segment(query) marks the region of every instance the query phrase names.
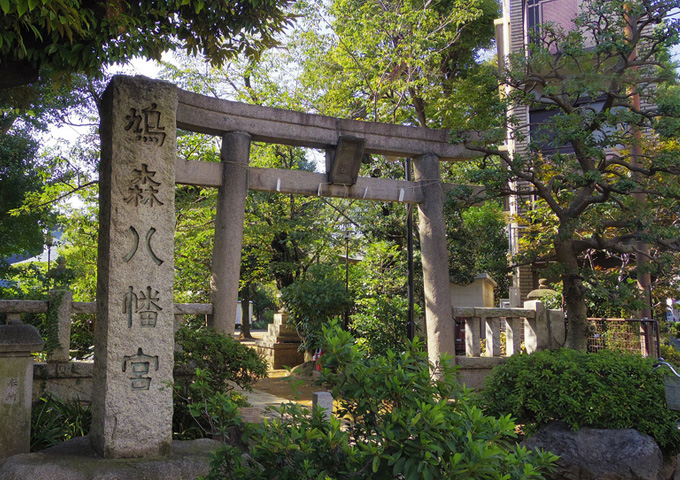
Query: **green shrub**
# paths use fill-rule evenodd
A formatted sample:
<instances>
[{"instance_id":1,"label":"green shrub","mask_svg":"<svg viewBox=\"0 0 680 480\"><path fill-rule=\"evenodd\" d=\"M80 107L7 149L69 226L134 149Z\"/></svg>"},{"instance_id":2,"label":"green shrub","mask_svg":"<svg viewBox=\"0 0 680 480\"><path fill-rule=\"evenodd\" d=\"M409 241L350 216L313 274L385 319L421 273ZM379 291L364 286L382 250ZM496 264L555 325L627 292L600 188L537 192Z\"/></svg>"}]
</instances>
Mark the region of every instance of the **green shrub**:
<instances>
[{"instance_id":1,"label":"green shrub","mask_svg":"<svg viewBox=\"0 0 680 480\"><path fill-rule=\"evenodd\" d=\"M298 406L284 406L279 410L280 418L253 427L249 434L249 456L244 456L235 448L225 447L215 457L208 480L246 478L251 480L278 479L407 479L541 479L541 470L549 470L556 457L545 452L532 452L518 447L514 441L514 425L508 416L498 419L486 416L469 401L467 393L457 383L455 369L444 360L436 376L432 376L426 354L418 341L409 344L403 353L388 351L387 355L367 358L350 335L334 326L330 329L324 328L324 369L321 379L332 391L339 404L337 418L326 423L320 411L309 412ZM347 426L341 428L340 417Z\"/></svg>"},{"instance_id":2,"label":"green shrub","mask_svg":"<svg viewBox=\"0 0 680 480\"><path fill-rule=\"evenodd\" d=\"M674 338L680 338L680 322L663 322L668 330L668 334Z\"/></svg>"},{"instance_id":3,"label":"green shrub","mask_svg":"<svg viewBox=\"0 0 680 480\"><path fill-rule=\"evenodd\" d=\"M660 353L662 358L668 362L673 365L676 370L680 369L680 353L677 349L672 346L668 345L660 345ZM663 373L667 374L671 372L665 371Z\"/></svg>"},{"instance_id":4,"label":"green shrub","mask_svg":"<svg viewBox=\"0 0 680 480\"><path fill-rule=\"evenodd\" d=\"M182 350L175 353L176 370L174 392L173 432L176 439L189 439L222 434L221 430L235 418L237 407L247 405L246 397L233 389L237 386L246 391L252 391L252 385L259 379L267 376L268 369L266 361L253 349L246 346L229 336L217 333L210 329L194 329L181 327L176 336L177 343L181 345Z\"/></svg>"},{"instance_id":5,"label":"green shrub","mask_svg":"<svg viewBox=\"0 0 680 480\"><path fill-rule=\"evenodd\" d=\"M368 355L385 355L388 350L403 350L407 343L407 321L408 299L402 296L373 296L358 300L359 313L352 315L351 327L357 338L357 342ZM421 313L419 308L416 304L416 317Z\"/></svg>"},{"instance_id":6,"label":"green shrub","mask_svg":"<svg viewBox=\"0 0 680 480\"><path fill-rule=\"evenodd\" d=\"M336 266L321 264L312 264L302 277L298 278L294 283L282 289L281 299L287 307L290 314L288 320L297 330L302 340L302 348L311 353L321 346L321 336L322 326L327 325L333 318L344 314L352 305L350 294L345 290L345 283L341 274L342 270Z\"/></svg>"},{"instance_id":7,"label":"green shrub","mask_svg":"<svg viewBox=\"0 0 680 480\"><path fill-rule=\"evenodd\" d=\"M188 397L182 396L183 389L175 389L175 413L174 417L178 420L183 420L176 432L175 438L186 439L208 437L228 439L233 426L241 425L238 408L247 405L246 398L234 392L218 391L213 390L210 385L211 377L209 372L196 368L193 381L188 387Z\"/></svg>"},{"instance_id":8,"label":"green shrub","mask_svg":"<svg viewBox=\"0 0 680 480\"><path fill-rule=\"evenodd\" d=\"M87 435L91 424L91 416L90 405L85 406L76 400L64 402L56 396L48 394L40 399L37 404L33 407L31 417L31 427L30 452L39 451L75 437Z\"/></svg>"},{"instance_id":9,"label":"green shrub","mask_svg":"<svg viewBox=\"0 0 680 480\"><path fill-rule=\"evenodd\" d=\"M182 349L174 354L176 367L193 370L197 368L210 372L209 385L216 391L221 390L230 391L236 386L248 391L258 379L266 377L268 369L266 361L255 351L229 336L218 333L209 328L193 329L181 327L177 333L176 340Z\"/></svg>"},{"instance_id":10,"label":"green shrub","mask_svg":"<svg viewBox=\"0 0 680 480\"><path fill-rule=\"evenodd\" d=\"M633 428L654 438L665 454L674 454L680 450L680 433L675 424L678 414L666 409L663 381L664 372L652 369L656 360L623 352L605 351L595 354L588 354L569 349L511 356L506 364L496 367L486 383L480 399L490 415L512 415L529 433L553 420L563 421L573 430L585 427L615 429Z\"/></svg>"}]
</instances>

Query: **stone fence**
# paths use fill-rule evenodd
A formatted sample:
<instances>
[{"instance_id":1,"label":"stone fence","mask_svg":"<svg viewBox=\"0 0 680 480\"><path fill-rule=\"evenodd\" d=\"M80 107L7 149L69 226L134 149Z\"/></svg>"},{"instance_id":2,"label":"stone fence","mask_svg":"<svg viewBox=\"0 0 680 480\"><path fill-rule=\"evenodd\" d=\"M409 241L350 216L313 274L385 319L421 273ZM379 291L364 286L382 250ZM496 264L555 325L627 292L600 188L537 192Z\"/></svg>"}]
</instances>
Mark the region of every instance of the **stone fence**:
<instances>
[{"instance_id":1,"label":"stone fence","mask_svg":"<svg viewBox=\"0 0 680 480\"><path fill-rule=\"evenodd\" d=\"M71 316L75 314L89 314L96 315L96 302L72 302L72 295L70 291L55 290L50 292L50 301L26 300L0 300L0 313L6 313L8 322L12 320L20 320L21 313L47 313L51 302L58 302L58 321L56 331L56 336L59 346L47 354L47 362L68 362L71 333ZM188 303L181 304L174 304L174 332L178 330L182 323L184 315L210 315L214 312L211 304Z\"/></svg>"},{"instance_id":2,"label":"stone fence","mask_svg":"<svg viewBox=\"0 0 680 480\"><path fill-rule=\"evenodd\" d=\"M539 301L528 301L520 308L453 307L452 318L465 324L465 355L456 357L456 362L461 368L461 378L469 388L480 388L493 367L504 362L506 357L520 351L523 345L527 352L545 349L559 348L564 342L565 331L564 316L562 310L549 310ZM88 402L92 394L92 379L93 364L89 361L69 361L69 351L71 332L71 316L75 314L96 314L96 302L73 302L71 291L51 291L50 301L0 300L0 313L6 313L8 321L19 320L22 313L47 313L51 302L56 302L58 320L55 332L58 343L47 355L47 363L35 363L35 387L32 394L34 401L46 392L51 392L65 400L75 398ZM174 304L174 331L182 325L184 315L212 315L212 304L184 304Z\"/></svg>"},{"instance_id":3,"label":"stone fence","mask_svg":"<svg viewBox=\"0 0 680 480\"><path fill-rule=\"evenodd\" d=\"M563 347L566 337L565 317L562 310L547 309L541 301L526 301L523 308L457 307L453 307L453 316L457 322L464 324L465 356L456 356L456 364L461 367L461 379L469 388L482 388L485 377L490 373L492 368L504 362L507 357L524 350L529 353L539 350L554 349Z\"/></svg>"},{"instance_id":4,"label":"stone fence","mask_svg":"<svg viewBox=\"0 0 680 480\"><path fill-rule=\"evenodd\" d=\"M34 402L47 392L54 394L64 401L75 399L86 402L91 400L93 387L92 383L93 369L93 361L70 361L69 355L72 315L79 314L87 314L96 315L97 302L73 302L71 291L58 290L50 292L50 301L26 300L0 300L0 313L7 314L7 323L19 323L23 314L48 313L51 303L57 311L56 327L51 334L55 337L54 347L46 354L46 362L35 362L34 367L34 387L31 395ZM211 315L213 311L212 304L174 304L174 331L176 332L182 324L184 315Z\"/></svg>"}]
</instances>

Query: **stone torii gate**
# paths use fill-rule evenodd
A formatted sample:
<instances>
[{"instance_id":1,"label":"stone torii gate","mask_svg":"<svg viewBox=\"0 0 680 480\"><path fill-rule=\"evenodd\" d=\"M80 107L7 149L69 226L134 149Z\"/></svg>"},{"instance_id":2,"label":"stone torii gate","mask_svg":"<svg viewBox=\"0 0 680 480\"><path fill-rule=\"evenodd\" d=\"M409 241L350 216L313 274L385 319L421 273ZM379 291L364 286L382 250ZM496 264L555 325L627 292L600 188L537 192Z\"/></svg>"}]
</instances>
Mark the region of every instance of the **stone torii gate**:
<instances>
[{"instance_id":1,"label":"stone torii gate","mask_svg":"<svg viewBox=\"0 0 680 480\"><path fill-rule=\"evenodd\" d=\"M446 186L441 182L439 161L472 158L476 153L449 143L447 131L339 119L215 99L177 89L174 85L141 77L113 77L102 99L100 187L100 214L93 412L91 437L94 448L106 458L162 455L170 449L171 437L173 361L173 248L175 221L174 187L176 183L219 188L211 278L213 312L211 326L220 332L233 332L237 301L246 191L250 190L418 204L425 299L425 312L429 360L437 362L441 353L454 355L454 327L450 299L443 203ZM249 167L249 150L253 141L326 149L329 174ZM414 158L415 182L357 177L362 153ZM176 128L222 136L221 163L177 159Z\"/></svg>"}]
</instances>

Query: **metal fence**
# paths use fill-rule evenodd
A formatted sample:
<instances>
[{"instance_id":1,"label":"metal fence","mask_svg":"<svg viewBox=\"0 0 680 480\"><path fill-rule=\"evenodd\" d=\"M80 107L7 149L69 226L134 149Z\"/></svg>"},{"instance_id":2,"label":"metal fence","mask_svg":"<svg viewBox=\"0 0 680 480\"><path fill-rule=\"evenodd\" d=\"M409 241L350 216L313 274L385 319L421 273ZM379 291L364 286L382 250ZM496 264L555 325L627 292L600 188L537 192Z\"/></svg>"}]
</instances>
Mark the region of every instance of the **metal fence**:
<instances>
[{"instance_id":1,"label":"metal fence","mask_svg":"<svg viewBox=\"0 0 680 480\"><path fill-rule=\"evenodd\" d=\"M657 320L649 319L633 319L589 318L592 330L588 342L588 352L594 353L606 349L628 351L634 353L639 353L645 356L660 357L659 346L659 324Z\"/></svg>"}]
</instances>

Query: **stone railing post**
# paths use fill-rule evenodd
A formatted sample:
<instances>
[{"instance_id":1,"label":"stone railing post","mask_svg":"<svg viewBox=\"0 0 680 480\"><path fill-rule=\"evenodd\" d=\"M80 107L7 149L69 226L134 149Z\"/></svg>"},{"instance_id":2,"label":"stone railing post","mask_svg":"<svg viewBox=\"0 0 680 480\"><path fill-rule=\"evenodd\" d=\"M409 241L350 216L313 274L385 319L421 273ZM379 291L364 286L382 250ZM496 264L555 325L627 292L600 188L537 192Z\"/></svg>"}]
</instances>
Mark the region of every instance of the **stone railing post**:
<instances>
[{"instance_id":1,"label":"stone railing post","mask_svg":"<svg viewBox=\"0 0 680 480\"><path fill-rule=\"evenodd\" d=\"M540 300L524 301L524 308L534 310L535 314L533 318L527 317L524 322L525 344L527 353L532 353L539 350L550 349L550 337L546 306Z\"/></svg>"},{"instance_id":2,"label":"stone railing post","mask_svg":"<svg viewBox=\"0 0 680 480\"><path fill-rule=\"evenodd\" d=\"M565 316L563 311L558 309L547 310L547 321L549 336L548 348L553 349L563 348L566 340L566 331Z\"/></svg>"},{"instance_id":3,"label":"stone railing post","mask_svg":"<svg viewBox=\"0 0 680 480\"><path fill-rule=\"evenodd\" d=\"M175 313L174 315L173 328L174 333L177 334L177 333L184 323L184 314L182 313Z\"/></svg>"},{"instance_id":4,"label":"stone railing post","mask_svg":"<svg viewBox=\"0 0 680 480\"><path fill-rule=\"evenodd\" d=\"M33 383L33 358L31 353L41 351L45 343L35 327L22 324L14 318L9 325L0 325L0 465L4 459L16 454L29 452L30 442L30 429Z\"/></svg>"},{"instance_id":5,"label":"stone railing post","mask_svg":"<svg viewBox=\"0 0 680 480\"><path fill-rule=\"evenodd\" d=\"M465 351L467 357L479 357L481 349L480 326L481 319L474 317L465 317Z\"/></svg>"},{"instance_id":6,"label":"stone railing post","mask_svg":"<svg viewBox=\"0 0 680 480\"><path fill-rule=\"evenodd\" d=\"M496 317L482 318L482 320L485 330L485 334L486 348L484 356L491 357L499 357L501 354L500 329L500 318Z\"/></svg>"},{"instance_id":7,"label":"stone railing post","mask_svg":"<svg viewBox=\"0 0 680 480\"><path fill-rule=\"evenodd\" d=\"M72 311L73 295L71 291L65 290L52 290L50 293L50 305L48 313L56 309L56 329L48 335L54 335L53 340L59 343L56 345L49 345L50 348L47 353L47 362L69 362L69 356L71 333L71 325L72 321L71 317Z\"/></svg>"},{"instance_id":8,"label":"stone railing post","mask_svg":"<svg viewBox=\"0 0 680 480\"><path fill-rule=\"evenodd\" d=\"M322 392L313 392L312 407L317 408L323 409L324 417L328 422L332 418L333 412L333 398L331 392L320 391Z\"/></svg>"},{"instance_id":9,"label":"stone railing post","mask_svg":"<svg viewBox=\"0 0 680 480\"><path fill-rule=\"evenodd\" d=\"M517 317L506 317L506 356L510 356L521 351L521 333L523 325L522 319Z\"/></svg>"}]
</instances>

